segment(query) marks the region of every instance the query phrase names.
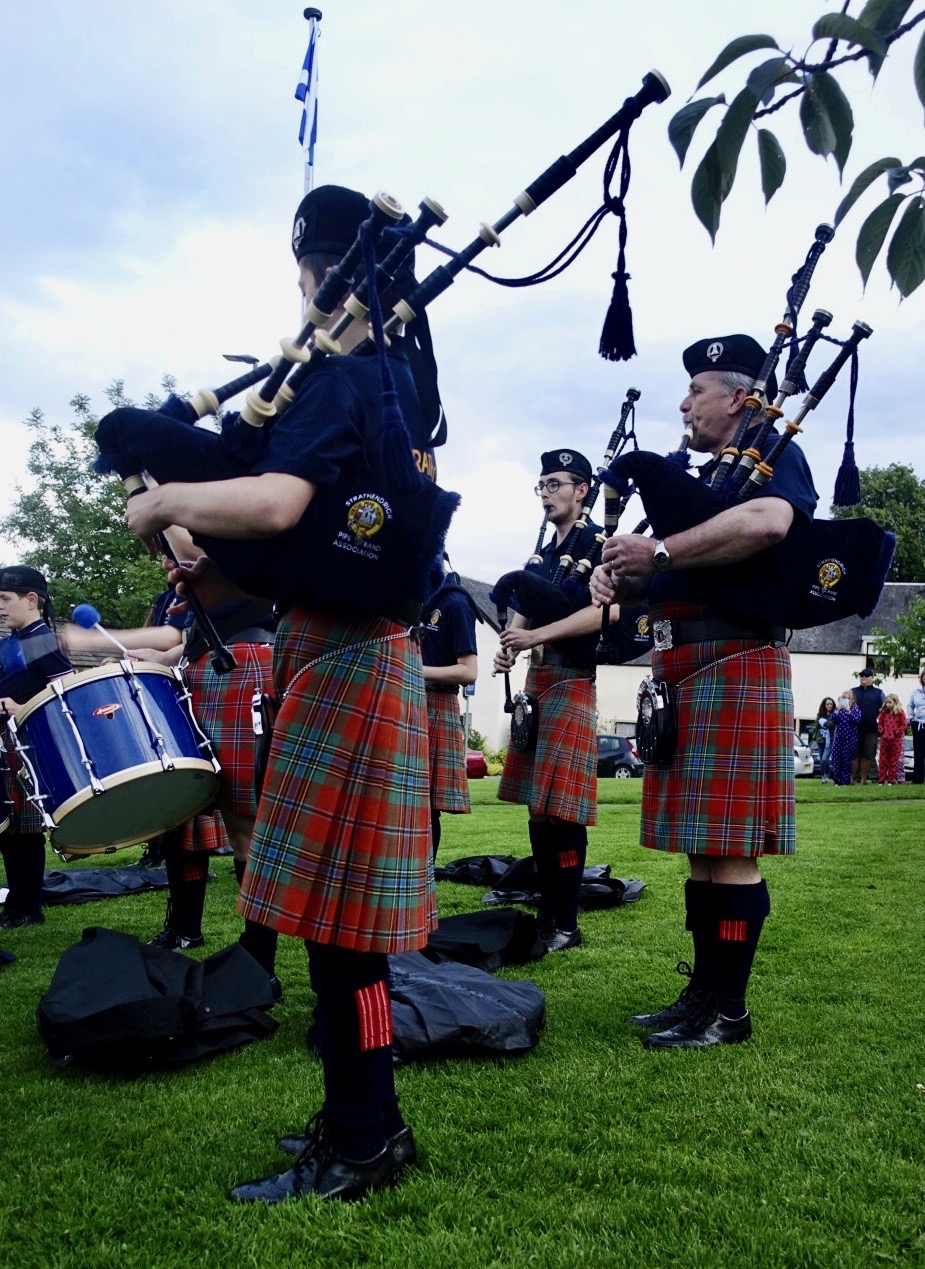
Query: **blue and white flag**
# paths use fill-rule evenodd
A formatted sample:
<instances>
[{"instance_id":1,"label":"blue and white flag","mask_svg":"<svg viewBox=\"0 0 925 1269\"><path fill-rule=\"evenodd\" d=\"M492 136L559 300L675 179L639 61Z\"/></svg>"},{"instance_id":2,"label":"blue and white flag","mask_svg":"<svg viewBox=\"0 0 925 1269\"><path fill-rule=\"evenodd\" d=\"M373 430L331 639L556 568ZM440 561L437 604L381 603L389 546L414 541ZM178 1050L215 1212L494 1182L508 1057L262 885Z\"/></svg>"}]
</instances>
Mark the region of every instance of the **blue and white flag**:
<instances>
[{"instance_id":1,"label":"blue and white flag","mask_svg":"<svg viewBox=\"0 0 925 1269\"><path fill-rule=\"evenodd\" d=\"M314 148L317 140L318 106L317 96L318 88L318 70L317 47L320 36L320 29L318 20L313 17L309 19L310 33L309 41L299 81L295 91L295 98L303 103L299 129L299 143L306 152L306 163L310 168L314 163Z\"/></svg>"}]
</instances>

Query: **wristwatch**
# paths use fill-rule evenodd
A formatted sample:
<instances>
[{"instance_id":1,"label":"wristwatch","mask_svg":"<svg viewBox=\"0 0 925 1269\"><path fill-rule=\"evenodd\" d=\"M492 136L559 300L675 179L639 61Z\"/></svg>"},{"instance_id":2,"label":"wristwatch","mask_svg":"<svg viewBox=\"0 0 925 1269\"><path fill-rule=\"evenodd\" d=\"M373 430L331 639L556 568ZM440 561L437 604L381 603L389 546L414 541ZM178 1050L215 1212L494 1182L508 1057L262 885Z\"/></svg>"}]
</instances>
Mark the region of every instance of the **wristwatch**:
<instances>
[{"instance_id":1,"label":"wristwatch","mask_svg":"<svg viewBox=\"0 0 925 1269\"><path fill-rule=\"evenodd\" d=\"M665 572L670 570L672 566L671 557L667 549L663 540L656 540L655 549L652 559L652 568L658 572Z\"/></svg>"}]
</instances>

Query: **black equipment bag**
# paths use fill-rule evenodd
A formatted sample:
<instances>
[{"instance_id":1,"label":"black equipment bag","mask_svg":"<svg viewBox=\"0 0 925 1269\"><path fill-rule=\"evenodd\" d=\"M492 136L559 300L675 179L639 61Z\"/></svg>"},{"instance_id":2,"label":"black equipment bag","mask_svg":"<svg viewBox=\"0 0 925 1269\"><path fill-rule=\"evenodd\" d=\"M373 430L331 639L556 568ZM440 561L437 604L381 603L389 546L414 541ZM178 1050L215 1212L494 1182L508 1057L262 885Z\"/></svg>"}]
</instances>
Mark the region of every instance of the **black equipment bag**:
<instances>
[{"instance_id":1,"label":"black equipment bag","mask_svg":"<svg viewBox=\"0 0 925 1269\"><path fill-rule=\"evenodd\" d=\"M517 1056L534 1048L545 1023L545 998L533 982L498 980L481 970L452 961L434 963L421 953L414 952L389 957L390 985L393 1019L393 1044L396 1061L405 1062L428 1058L498 1056Z\"/></svg>"},{"instance_id":2,"label":"black equipment bag","mask_svg":"<svg viewBox=\"0 0 925 1269\"><path fill-rule=\"evenodd\" d=\"M499 909L491 911L479 911L441 918L435 931L431 934L423 954L433 961L450 960L491 972L507 965L517 965L541 959L547 951L538 933L536 917L512 908Z\"/></svg>"},{"instance_id":3,"label":"black equipment bag","mask_svg":"<svg viewBox=\"0 0 925 1269\"><path fill-rule=\"evenodd\" d=\"M515 856L507 856L480 855L460 858L434 867L434 875L436 880L452 881L458 884L491 885L498 881L515 861Z\"/></svg>"},{"instance_id":4,"label":"black equipment bag","mask_svg":"<svg viewBox=\"0 0 925 1269\"><path fill-rule=\"evenodd\" d=\"M62 953L50 986L37 1006L37 1024L53 1064L63 1068L77 1062L96 1070L126 1074L173 1066L234 1048L273 1033L279 1025L266 1013L274 1004L270 976L237 942L200 962L172 951L143 944L128 934L96 927L83 930L82 940Z\"/></svg>"},{"instance_id":5,"label":"black equipment bag","mask_svg":"<svg viewBox=\"0 0 925 1269\"><path fill-rule=\"evenodd\" d=\"M582 912L627 904L639 900L646 885L643 881L635 879L618 879L610 876L610 865L585 865L579 895L579 907ZM496 881L493 889L483 896L482 903L491 906L514 904L538 905L540 899L539 884L533 856L516 858ZM457 865L465 863L465 860L458 860Z\"/></svg>"},{"instance_id":6,"label":"black equipment bag","mask_svg":"<svg viewBox=\"0 0 925 1269\"><path fill-rule=\"evenodd\" d=\"M167 870L160 868L139 869L135 865L122 868L83 868L66 871L48 870L44 875L42 890L42 902L48 905L85 903L107 897L124 897L128 895L168 888Z\"/></svg>"}]
</instances>

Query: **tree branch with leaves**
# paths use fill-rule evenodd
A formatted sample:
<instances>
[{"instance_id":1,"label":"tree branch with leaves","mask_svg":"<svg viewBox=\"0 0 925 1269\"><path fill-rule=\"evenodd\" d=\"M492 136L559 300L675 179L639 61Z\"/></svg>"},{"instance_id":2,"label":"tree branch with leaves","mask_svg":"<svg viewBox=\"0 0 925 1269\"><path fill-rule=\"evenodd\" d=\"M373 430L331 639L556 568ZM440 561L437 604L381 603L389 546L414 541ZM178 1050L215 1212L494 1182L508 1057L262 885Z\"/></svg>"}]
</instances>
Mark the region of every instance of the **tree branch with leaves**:
<instances>
[{"instance_id":1,"label":"tree branch with leaves","mask_svg":"<svg viewBox=\"0 0 925 1269\"><path fill-rule=\"evenodd\" d=\"M851 104L834 71L849 63L865 60L875 81L894 44L925 24L925 6L910 16L915 0L867 0L857 17L849 15L850 0L846 0L840 13L824 14L813 26L809 43L802 56L783 51L772 35L742 35L727 45L701 77L695 92L745 56L772 49L776 54L753 68L731 102L724 93L687 102L670 120L668 135L683 167L697 127L716 106L725 106L723 118L692 176L691 195L694 211L714 242L721 222L722 208L733 187L743 146L750 133L755 135L765 205L784 183L787 165L785 152L775 133L757 122L797 101L802 136L809 151L825 159L834 158L841 179L852 148L855 121ZM886 256L887 272L904 299L925 281L925 155L906 162L889 155L867 165L854 181L833 216L836 227L875 183L885 178L888 195L866 217L858 233L855 256L864 287L892 229ZM913 65L914 87L925 108L925 31L919 38ZM826 42L825 52L814 60L813 51L820 42Z\"/></svg>"}]
</instances>

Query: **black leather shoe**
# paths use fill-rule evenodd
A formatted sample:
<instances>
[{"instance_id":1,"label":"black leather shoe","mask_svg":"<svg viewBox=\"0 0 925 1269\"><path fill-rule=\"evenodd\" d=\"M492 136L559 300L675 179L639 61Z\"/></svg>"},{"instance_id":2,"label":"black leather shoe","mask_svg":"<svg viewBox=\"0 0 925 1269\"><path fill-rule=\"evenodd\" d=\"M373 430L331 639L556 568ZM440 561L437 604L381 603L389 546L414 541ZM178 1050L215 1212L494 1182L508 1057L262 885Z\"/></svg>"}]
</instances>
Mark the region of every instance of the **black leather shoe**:
<instances>
[{"instance_id":1,"label":"black leather shoe","mask_svg":"<svg viewBox=\"0 0 925 1269\"><path fill-rule=\"evenodd\" d=\"M205 942L204 936L200 935L192 938L180 934L170 926L166 926L146 944L170 950L183 951L204 946Z\"/></svg>"},{"instance_id":2,"label":"black leather shoe","mask_svg":"<svg viewBox=\"0 0 925 1269\"><path fill-rule=\"evenodd\" d=\"M669 1029L700 1011L706 1001L706 993L694 990L688 985L672 1004L655 1013L631 1016L628 1021L636 1026L653 1028L660 1031ZM691 979L694 973L687 961L680 961L676 967L678 973Z\"/></svg>"},{"instance_id":3,"label":"black leather shoe","mask_svg":"<svg viewBox=\"0 0 925 1269\"><path fill-rule=\"evenodd\" d=\"M713 1007L702 1011L671 1029L649 1035L644 1042L644 1047L651 1049L699 1049L716 1045L741 1043L748 1040L752 1034L751 1018L748 1012L740 1019L727 1019Z\"/></svg>"},{"instance_id":4,"label":"black leather shoe","mask_svg":"<svg viewBox=\"0 0 925 1269\"><path fill-rule=\"evenodd\" d=\"M399 1168L415 1166L418 1160L415 1140L410 1126L406 1126L386 1142L396 1164ZM277 1142L278 1149L288 1154L299 1155L307 1148L309 1141L308 1133L286 1136Z\"/></svg>"},{"instance_id":5,"label":"black leather shoe","mask_svg":"<svg viewBox=\"0 0 925 1269\"><path fill-rule=\"evenodd\" d=\"M555 928L551 928L540 938L547 952L554 952L582 946L581 930L577 927L571 931L566 931Z\"/></svg>"},{"instance_id":6,"label":"black leather shoe","mask_svg":"<svg viewBox=\"0 0 925 1269\"><path fill-rule=\"evenodd\" d=\"M16 958L13 953L4 949L0 949L0 968L15 962Z\"/></svg>"},{"instance_id":7,"label":"black leather shoe","mask_svg":"<svg viewBox=\"0 0 925 1269\"><path fill-rule=\"evenodd\" d=\"M284 997L282 986L276 974L271 975L270 981L273 1003L274 1005L283 1003Z\"/></svg>"},{"instance_id":8,"label":"black leather shoe","mask_svg":"<svg viewBox=\"0 0 925 1269\"><path fill-rule=\"evenodd\" d=\"M9 929L23 928L44 923L45 919L43 914L30 914L5 910L0 919L0 928Z\"/></svg>"},{"instance_id":9,"label":"black leather shoe","mask_svg":"<svg viewBox=\"0 0 925 1269\"><path fill-rule=\"evenodd\" d=\"M323 1199L356 1200L373 1190L391 1183L401 1170L396 1164L388 1143L378 1155L363 1161L348 1160L337 1154L329 1145L318 1145L318 1138L314 1138L307 1149L288 1170L263 1179L245 1183L231 1190L228 1197L234 1202L260 1202L272 1204L313 1194Z\"/></svg>"}]
</instances>

